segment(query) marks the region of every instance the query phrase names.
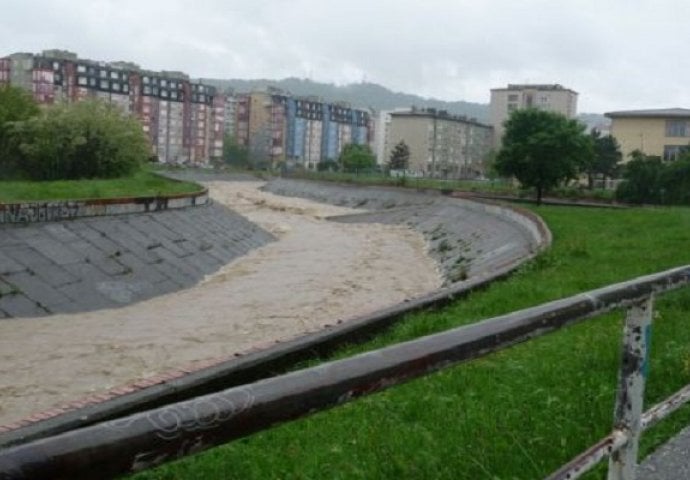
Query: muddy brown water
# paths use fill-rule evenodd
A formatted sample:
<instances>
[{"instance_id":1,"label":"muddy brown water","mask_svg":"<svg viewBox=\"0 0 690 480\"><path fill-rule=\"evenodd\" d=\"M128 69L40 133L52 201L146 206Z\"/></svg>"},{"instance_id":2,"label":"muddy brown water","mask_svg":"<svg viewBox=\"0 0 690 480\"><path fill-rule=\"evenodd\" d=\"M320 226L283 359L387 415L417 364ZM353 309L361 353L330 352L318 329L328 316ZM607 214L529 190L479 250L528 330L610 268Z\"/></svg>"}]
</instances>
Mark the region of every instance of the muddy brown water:
<instances>
[{"instance_id":1,"label":"muddy brown water","mask_svg":"<svg viewBox=\"0 0 690 480\"><path fill-rule=\"evenodd\" d=\"M353 209L332 206L301 199L276 196L259 190L261 182L208 182L213 199L228 206L277 236L277 240L229 264L190 289L155 298L122 308L77 314L0 321L0 426L58 404L210 358L227 356L320 329L326 325L392 305L439 288L443 282L436 263L426 254L427 246L422 235L407 227L375 224L353 224L330 222L326 217L359 212Z\"/></svg>"}]
</instances>

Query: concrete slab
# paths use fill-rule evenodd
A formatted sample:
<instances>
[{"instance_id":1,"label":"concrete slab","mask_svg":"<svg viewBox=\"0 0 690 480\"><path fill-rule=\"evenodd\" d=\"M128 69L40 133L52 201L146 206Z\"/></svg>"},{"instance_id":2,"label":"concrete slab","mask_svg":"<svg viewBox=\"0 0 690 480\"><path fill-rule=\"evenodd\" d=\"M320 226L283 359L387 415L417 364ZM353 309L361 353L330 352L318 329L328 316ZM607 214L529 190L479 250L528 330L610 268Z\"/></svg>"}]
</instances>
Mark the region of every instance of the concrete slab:
<instances>
[{"instance_id":1,"label":"concrete slab","mask_svg":"<svg viewBox=\"0 0 690 480\"><path fill-rule=\"evenodd\" d=\"M636 480L677 480L690 478L690 426L646 458L638 468Z\"/></svg>"}]
</instances>

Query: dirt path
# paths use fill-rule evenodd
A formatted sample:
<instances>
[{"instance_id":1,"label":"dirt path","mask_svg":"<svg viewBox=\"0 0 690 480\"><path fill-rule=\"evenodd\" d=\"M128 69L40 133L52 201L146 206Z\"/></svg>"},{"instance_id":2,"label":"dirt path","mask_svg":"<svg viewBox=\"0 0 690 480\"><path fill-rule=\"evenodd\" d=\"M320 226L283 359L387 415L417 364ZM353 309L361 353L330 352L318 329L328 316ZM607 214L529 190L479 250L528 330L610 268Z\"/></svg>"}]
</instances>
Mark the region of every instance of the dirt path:
<instances>
[{"instance_id":1,"label":"dirt path","mask_svg":"<svg viewBox=\"0 0 690 480\"><path fill-rule=\"evenodd\" d=\"M261 248L230 264L191 289L156 298L123 308L71 315L0 321L0 425L62 402L205 359L244 351L254 346L291 338L353 316L394 304L437 288L443 283L435 264L426 254L426 245L421 235L408 228L373 224L344 224L323 220L327 216L351 213L355 210L273 195L259 191L260 182L215 182L209 184L213 199L229 206L279 237L278 241Z\"/></svg>"}]
</instances>

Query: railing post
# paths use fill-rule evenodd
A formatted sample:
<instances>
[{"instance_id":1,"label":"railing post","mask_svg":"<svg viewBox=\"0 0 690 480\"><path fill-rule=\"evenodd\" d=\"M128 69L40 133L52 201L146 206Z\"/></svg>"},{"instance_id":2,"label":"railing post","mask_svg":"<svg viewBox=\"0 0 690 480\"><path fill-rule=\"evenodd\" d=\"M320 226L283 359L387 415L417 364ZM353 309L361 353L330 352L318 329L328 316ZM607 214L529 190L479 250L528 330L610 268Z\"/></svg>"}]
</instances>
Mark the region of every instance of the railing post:
<instances>
[{"instance_id":1,"label":"railing post","mask_svg":"<svg viewBox=\"0 0 690 480\"><path fill-rule=\"evenodd\" d=\"M651 339L651 328L653 304L653 295L650 296L629 308L625 321L621 361L618 383L614 416L614 429L628 431L630 440L619 450L613 453L609 460L608 480L634 480L637 463L639 440L641 432L641 417L643 409L644 392L648 369L649 344Z\"/></svg>"}]
</instances>

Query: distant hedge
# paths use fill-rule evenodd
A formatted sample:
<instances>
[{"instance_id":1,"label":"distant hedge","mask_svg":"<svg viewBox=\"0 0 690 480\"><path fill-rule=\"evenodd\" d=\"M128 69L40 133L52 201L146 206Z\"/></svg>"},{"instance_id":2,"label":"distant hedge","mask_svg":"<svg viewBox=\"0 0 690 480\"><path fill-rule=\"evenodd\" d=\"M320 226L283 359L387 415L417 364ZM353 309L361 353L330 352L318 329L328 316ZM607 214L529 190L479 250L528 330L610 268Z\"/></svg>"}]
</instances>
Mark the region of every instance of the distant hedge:
<instances>
[{"instance_id":1,"label":"distant hedge","mask_svg":"<svg viewBox=\"0 0 690 480\"><path fill-rule=\"evenodd\" d=\"M47 180L93 178L112 178L133 174L146 161L150 153L149 144L138 121L115 106L97 100L90 100L76 103L60 105L46 108L38 115L23 121L14 122L10 131L10 140L14 166L20 176L36 180Z\"/></svg>"},{"instance_id":2,"label":"distant hedge","mask_svg":"<svg viewBox=\"0 0 690 480\"><path fill-rule=\"evenodd\" d=\"M690 205L690 152L686 151L675 161L664 162L658 157L650 157L637 152L633 154L633 159L624 166L623 181L617 188L616 197L620 200L631 203L637 203L679 205Z\"/></svg>"}]
</instances>

